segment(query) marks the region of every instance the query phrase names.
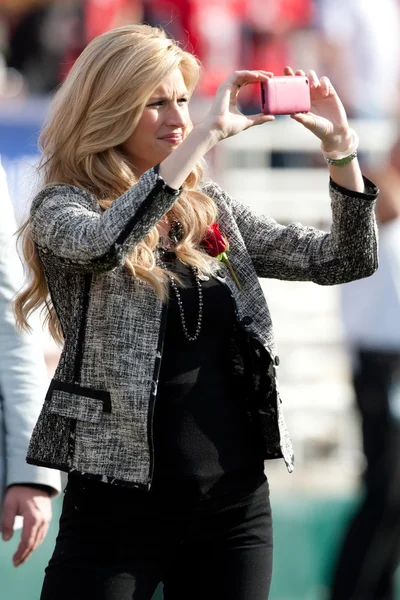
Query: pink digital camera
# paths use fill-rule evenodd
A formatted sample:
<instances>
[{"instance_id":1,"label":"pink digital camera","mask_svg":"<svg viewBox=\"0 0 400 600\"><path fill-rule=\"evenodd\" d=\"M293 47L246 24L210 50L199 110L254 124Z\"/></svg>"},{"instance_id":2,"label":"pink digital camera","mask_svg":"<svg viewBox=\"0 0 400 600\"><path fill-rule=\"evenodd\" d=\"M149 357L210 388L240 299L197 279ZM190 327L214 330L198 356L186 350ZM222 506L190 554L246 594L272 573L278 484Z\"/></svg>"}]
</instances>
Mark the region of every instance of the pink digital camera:
<instances>
[{"instance_id":1,"label":"pink digital camera","mask_svg":"<svg viewBox=\"0 0 400 600\"><path fill-rule=\"evenodd\" d=\"M279 76L273 77L266 82L260 83L261 91L261 106L263 114L276 115L291 114L310 111L311 106L310 89L308 76Z\"/></svg>"}]
</instances>

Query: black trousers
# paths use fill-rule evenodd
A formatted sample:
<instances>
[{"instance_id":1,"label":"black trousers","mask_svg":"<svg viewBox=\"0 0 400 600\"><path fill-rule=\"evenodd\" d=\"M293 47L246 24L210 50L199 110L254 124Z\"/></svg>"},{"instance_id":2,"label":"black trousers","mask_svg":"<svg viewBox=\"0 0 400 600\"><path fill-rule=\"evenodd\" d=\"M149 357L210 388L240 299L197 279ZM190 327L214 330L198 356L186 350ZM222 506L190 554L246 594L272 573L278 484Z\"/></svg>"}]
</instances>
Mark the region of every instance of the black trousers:
<instances>
[{"instance_id":1,"label":"black trousers","mask_svg":"<svg viewBox=\"0 0 400 600\"><path fill-rule=\"evenodd\" d=\"M272 561L272 527L268 485L264 474L244 477L231 475L216 497L206 495L199 498L172 487L169 493L162 491L142 492L70 476L66 489L55 550L47 568L40 600L150 600L159 583L163 582L165 600L267 600L271 581Z\"/></svg>"},{"instance_id":2,"label":"black trousers","mask_svg":"<svg viewBox=\"0 0 400 600\"><path fill-rule=\"evenodd\" d=\"M400 559L400 353L386 352L376 352L360 350L358 354L359 363L354 375L354 385L358 407L362 421L362 432L364 449L367 465L364 476L365 490L364 498L349 525L339 557L332 585L330 600L395 600L394 577Z\"/></svg>"}]
</instances>

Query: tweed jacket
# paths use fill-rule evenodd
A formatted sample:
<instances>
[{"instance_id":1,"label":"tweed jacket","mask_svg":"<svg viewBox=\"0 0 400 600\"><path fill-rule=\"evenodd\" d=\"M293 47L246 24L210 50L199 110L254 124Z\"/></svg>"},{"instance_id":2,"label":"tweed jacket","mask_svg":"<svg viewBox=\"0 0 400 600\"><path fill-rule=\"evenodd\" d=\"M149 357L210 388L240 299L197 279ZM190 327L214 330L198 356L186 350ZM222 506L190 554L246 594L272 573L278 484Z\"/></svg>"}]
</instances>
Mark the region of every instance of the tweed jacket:
<instances>
[{"instance_id":1,"label":"tweed jacket","mask_svg":"<svg viewBox=\"0 0 400 600\"><path fill-rule=\"evenodd\" d=\"M153 418L162 353L166 306L147 283L133 278L124 265L125 260L136 245L172 207L180 192L167 187L155 167L143 174L139 181L103 212L88 191L69 185L55 185L40 192L32 203L30 220L33 237L45 271L51 298L62 326L65 341L59 363L32 436L27 458L27 462L79 473L111 483L150 489L154 467ZM265 447L265 458L283 457L289 471L293 469L293 451L283 418L276 377L279 360L276 355L270 314L258 278L276 278L290 280L308 280L325 285L337 284L371 275L377 267L377 244L374 205L378 189L365 179L366 193L349 192L330 181L333 220L330 233L294 223L284 227L268 217L259 216L232 198L211 180L203 182L203 191L213 198L218 208L218 222L230 245L230 261L241 283L240 291L224 266L216 277L228 287L235 302L237 323L253 343L258 385L257 409Z\"/></svg>"}]
</instances>

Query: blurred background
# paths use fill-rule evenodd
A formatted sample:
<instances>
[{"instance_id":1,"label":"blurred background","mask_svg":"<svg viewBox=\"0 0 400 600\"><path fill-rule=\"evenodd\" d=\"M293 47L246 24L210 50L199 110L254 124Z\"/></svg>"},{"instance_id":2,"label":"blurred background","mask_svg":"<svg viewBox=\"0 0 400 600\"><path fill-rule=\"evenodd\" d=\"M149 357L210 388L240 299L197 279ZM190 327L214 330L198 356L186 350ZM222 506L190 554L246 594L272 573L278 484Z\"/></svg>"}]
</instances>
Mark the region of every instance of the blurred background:
<instances>
[{"instance_id":1,"label":"blurred background","mask_svg":"<svg viewBox=\"0 0 400 600\"><path fill-rule=\"evenodd\" d=\"M399 132L400 28L400 0L221 0L0 0L0 156L7 175L17 221L21 224L36 189L37 137L54 90L60 85L83 47L94 37L109 29L126 23L139 22L160 25L200 58L204 66L201 82L191 104L192 120L197 123L206 114L218 85L234 70L244 68L269 70L279 75L286 64L329 76L341 96L353 126L360 138L360 158L365 172L381 173L386 169ZM280 384L287 423L293 439L296 459L295 473L287 474L283 461L268 461L266 471L270 482L275 528L275 560L271 600L322 600L327 597L332 570L345 527L362 495L362 475L366 464L362 449L360 416L356 408L351 375L352 369L351 334L346 324L346 286L320 287L313 284L262 280L262 285L273 316L280 364ZM220 143L207 157L209 173L230 193L261 213L267 213L283 224L295 221L330 230L330 212L327 170L315 138L287 116ZM60 503L56 500L51 533L27 564L14 571L11 565L12 542L0 545L0 600L36 600L57 527ZM242 112L260 112L258 87L247 86L239 95ZM51 377L60 351L43 332L43 348ZM394 177L392 189L400 197L400 183Z\"/></svg>"}]
</instances>

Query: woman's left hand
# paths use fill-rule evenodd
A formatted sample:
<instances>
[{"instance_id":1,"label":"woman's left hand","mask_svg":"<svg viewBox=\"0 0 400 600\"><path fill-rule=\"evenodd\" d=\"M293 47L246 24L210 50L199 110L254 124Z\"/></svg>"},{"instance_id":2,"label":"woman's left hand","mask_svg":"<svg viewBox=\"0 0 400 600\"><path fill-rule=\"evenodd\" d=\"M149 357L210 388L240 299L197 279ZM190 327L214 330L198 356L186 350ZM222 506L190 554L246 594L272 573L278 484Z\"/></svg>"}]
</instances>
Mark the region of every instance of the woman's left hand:
<instances>
[{"instance_id":1,"label":"woman's left hand","mask_svg":"<svg viewBox=\"0 0 400 600\"><path fill-rule=\"evenodd\" d=\"M311 111L307 113L297 113L289 116L295 120L302 124L319 138L322 142L323 148L326 152L337 151L345 151L349 146L351 139L348 122L345 110L341 101L330 81L326 76L319 79L315 71L311 70L307 74L301 70L294 72L291 67L285 67L284 72L285 75L307 75L310 84L311 104Z\"/></svg>"}]
</instances>

